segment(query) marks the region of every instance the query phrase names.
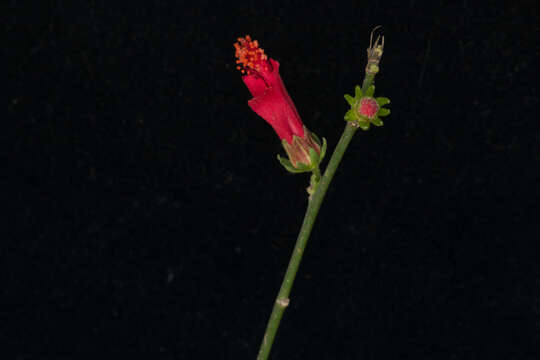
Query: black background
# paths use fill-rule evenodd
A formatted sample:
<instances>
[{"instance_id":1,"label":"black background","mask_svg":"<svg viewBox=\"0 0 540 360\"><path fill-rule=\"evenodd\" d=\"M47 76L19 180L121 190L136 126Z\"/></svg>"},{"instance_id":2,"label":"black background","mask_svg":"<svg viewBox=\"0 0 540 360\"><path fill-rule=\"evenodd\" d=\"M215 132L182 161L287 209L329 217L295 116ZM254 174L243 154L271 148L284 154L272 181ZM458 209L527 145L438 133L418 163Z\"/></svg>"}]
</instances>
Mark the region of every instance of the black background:
<instances>
[{"instance_id":1,"label":"black background","mask_svg":"<svg viewBox=\"0 0 540 360\"><path fill-rule=\"evenodd\" d=\"M330 153L342 132L347 105L342 96L362 81L370 30L381 23L387 42L377 81L377 95L390 97L392 113L383 127L356 134L330 188L316 224L271 356L275 359L534 359L540 350L540 287L538 203L540 199L538 95L539 16L535 1L481 2L360 1L352 3L294 1L290 2L162 1L103 2L79 1L7 1L1 7L4 80L2 147L2 190L5 212L1 243L0 342L7 359L58 358L60 354L93 353L109 359L123 353L151 353L162 359L254 359L305 210L308 175L288 175L275 158L284 151L272 129L246 106L250 96L235 68L233 42L246 33L259 40L268 55L281 62L281 75L307 127L329 142Z\"/></svg>"}]
</instances>

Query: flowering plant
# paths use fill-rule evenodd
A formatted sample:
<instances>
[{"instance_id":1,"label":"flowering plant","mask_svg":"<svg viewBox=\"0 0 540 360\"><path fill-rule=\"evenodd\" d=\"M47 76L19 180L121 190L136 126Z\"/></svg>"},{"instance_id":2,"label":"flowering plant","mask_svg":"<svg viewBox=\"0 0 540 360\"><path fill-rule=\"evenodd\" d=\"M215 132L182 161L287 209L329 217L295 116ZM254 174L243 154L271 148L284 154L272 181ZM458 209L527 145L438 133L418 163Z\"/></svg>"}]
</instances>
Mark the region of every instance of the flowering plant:
<instances>
[{"instance_id":1,"label":"flowering plant","mask_svg":"<svg viewBox=\"0 0 540 360\"><path fill-rule=\"evenodd\" d=\"M238 42L234 44L237 67L243 74L242 79L254 98L247 102L252 110L265 120L272 126L279 137L288 156L289 160L282 158L278 155L279 160L285 168L291 172L310 172L318 168L319 164L324 156L326 147L326 142L321 143L317 136L309 131L303 123L293 102L284 85L279 73L279 62L266 56L263 49L259 47L258 41L248 36L238 38Z\"/></svg>"},{"instance_id":2,"label":"flowering plant","mask_svg":"<svg viewBox=\"0 0 540 360\"><path fill-rule=\"evenodd\" d=\"M252 40L248 34L234 43L237 67L242 73L242 79L253 97L248 103L251 109L271 125L279 137L288 156L288 160L278 155L279 162L290 172L312 172L310 183L308 190L309 195L306 213L283 281L270 316L257 359L262 360L267 359L284 311L290 302L289 295L304 251L317 215L327 190L347 147L358 129L369 130L371 124L378 126L384 125L380 117L388 115L390 111L382 107L391 101L383 97L373 98L375 88L373 84L375 76L379 71L379 63L383 53L384 37L378 36L373 43L373 31L367 51L368 57L362 87L356 85L354 97L345 94L345 98L351 107L345 115L346 126L322 177L319 166L326 152L326 141L320 142L316 135L309 131L302 121L287 91L279 74L279 63L275 60L267 57L256 40Z\"/></svg>"}]
</instances>

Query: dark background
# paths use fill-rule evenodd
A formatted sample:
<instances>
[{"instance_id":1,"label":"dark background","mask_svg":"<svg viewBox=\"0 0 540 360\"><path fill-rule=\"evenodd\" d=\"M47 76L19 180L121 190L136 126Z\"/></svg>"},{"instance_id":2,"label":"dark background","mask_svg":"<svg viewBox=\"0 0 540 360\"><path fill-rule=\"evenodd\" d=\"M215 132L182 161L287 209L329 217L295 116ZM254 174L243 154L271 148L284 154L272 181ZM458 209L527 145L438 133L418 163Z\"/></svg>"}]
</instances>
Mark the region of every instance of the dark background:
<instances>
[{"instance_id":1,"label":"dark background","mask_svg":"<svg viewBox=\"0 0 540 360\"><path fill-rule=\"evenodd\" d=\"M538 356L540 335L540 285L538 204L540 199L538 95L539 14L534 1L483 2L393 1L343 3L296 1L289 2L163 1L110 2L80 1L7 1L1 6L3 78L2 194L5 213L1 242L0 345L6 359L57 359L62 354L93 353L109 359L123 353L153 353L159 359L254 359L305 210L308 175L289 175L279 165L275 155L284 153L274 131L246 105L250 96L235 68L233 42L246 33L259 40L268 55L280 61L282 77L306 125L334 147L342 131L347 104L342 97L362 81L370 30L381 23L387 41L376 84L378 96L390 96L392 113L383 127L356 134L323 204L272 353L272 359L532 359Z\"/></svg>"}]
</instances>

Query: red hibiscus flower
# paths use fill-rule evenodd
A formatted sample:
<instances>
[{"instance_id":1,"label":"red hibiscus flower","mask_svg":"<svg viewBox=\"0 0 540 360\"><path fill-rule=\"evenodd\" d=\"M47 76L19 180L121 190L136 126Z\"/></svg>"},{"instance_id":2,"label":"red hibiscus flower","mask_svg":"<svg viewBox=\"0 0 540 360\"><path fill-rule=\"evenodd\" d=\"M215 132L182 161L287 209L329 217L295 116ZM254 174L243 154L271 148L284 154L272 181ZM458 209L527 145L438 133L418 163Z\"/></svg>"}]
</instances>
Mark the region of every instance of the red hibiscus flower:
<instances>
[{"instance_id":1,"label":"red hibiscus flower","mask_svg":"<svg viewBox=\"0 0 540 360\"><path fill-rule=\"evenodd\" d=\"M321 152L320 144L317 138L313 136L303 124L297 110L284 85L279 73L279 62L266 56L263 50L259 46L258 42L248 35L243 38L238 38L238 42L234 44L237 67L243 74L242 79L253 97L248 103L252 110L269 123L282 141L284 147L294 168L300 163L307 165L315 165L310 157L309 148L314 149L318 156Z\"/></svg>"}]
</instances>

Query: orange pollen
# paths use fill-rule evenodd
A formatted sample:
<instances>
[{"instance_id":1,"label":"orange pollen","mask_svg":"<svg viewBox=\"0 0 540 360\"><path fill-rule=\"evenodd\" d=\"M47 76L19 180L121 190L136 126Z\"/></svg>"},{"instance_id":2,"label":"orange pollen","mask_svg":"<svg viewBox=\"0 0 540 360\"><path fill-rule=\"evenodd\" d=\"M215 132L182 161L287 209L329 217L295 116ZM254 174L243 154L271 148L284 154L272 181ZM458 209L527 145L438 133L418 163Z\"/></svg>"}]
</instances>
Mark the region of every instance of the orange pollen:
<instances>
[{"instance_id":1,"label":"orange pollen","mask_svg":"<svg viewBox=\"0 0 540 360\"><path fill-rule=\"evenodd\" d=\"M236 50L235 53L237 67L243 74L250 74L256 71L266 70L267 64L267 57L262 48L260 48L257 40L252 40L250 36L246 35L244 38L240 37L234 45Z\"/></svg>"}]
</instances>

